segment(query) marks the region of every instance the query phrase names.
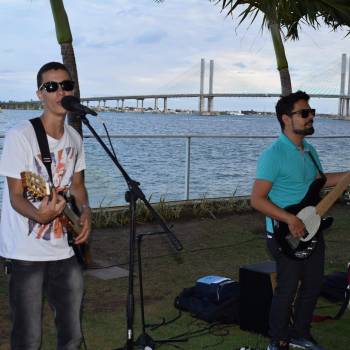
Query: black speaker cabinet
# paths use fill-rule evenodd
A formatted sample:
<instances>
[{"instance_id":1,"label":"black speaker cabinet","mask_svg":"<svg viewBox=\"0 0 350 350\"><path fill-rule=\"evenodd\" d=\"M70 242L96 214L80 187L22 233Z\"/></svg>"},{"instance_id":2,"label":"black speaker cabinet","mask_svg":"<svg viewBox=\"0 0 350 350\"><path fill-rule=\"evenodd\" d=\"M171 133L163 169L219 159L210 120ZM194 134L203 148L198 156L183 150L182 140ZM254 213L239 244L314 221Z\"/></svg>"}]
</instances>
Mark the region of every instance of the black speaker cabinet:
<instances>
[{"instance_id":1,"label":"black speaker cabinet","mask_svg":"<svg viewBox=\"0 0 350 350\"><path fill-rule=\"evenodd\" d=\"M275 262L271 261L267 261L254 264L242 266L239 271L240 293L240 329L250 331L267 336L268 334L268 324L269 314L273 292L276 285L276 269Z\"/></svg>"}]
</instances>

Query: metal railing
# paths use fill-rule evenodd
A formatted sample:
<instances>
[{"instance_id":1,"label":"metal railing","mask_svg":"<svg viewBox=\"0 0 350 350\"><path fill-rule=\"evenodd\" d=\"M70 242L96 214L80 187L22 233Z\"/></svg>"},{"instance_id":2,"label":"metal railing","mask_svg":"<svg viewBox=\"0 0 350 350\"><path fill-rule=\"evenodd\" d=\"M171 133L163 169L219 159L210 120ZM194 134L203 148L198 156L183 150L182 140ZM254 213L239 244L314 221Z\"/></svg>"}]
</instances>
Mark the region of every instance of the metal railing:
<instances>
[{"instance_id":1,"label":"metal railing","mask_svg":"<svg viewBox=\"0 0 350 350\"><path fill-rule=\"evenodd\" d=\"M185 178L184 199L189 200L190 198L190 189L191 167L191 145L193 139L203 139L207 138L216 139L276 139L279 135L243 135L221 134L164 134L160 135L148 134L115 134L110 136L111 139L184 139L186 143L185 152ZM307 139L350 139L350 135L335 135L331 136L316 136L310 137ZM92 135L84 135L84 139L92 139L95 137ZM107 138L107 135L101 135L102 138ZM4 135L0 135L0 139L4 138Z\"/></svg>"},{"instance_id":2,"label":"metal railing","mask_svg":"<svg viewBox=\"0 0 350 350\"><path fill-rule=\"evenodd\" d=\"M167 139L185 139L186 143L185 152L185 185L184 192L185 194L184 199L189 201L190 197L190 186L191 164L191 145L192 139L202 139L206 138L223 139L276 139L279 135L244 135L212 134L180 134L174 135L170 134L156 135L141 134L133 135L121 135L115 134L110 136L111 139ZM310 137L307 139L350 139L350 136L335 135L333 136L318 136ZM94 135L84 135L84 138L94 138ZM107 135L102 135L101 138L107 138Z\"/></svg>"}]
</instances>

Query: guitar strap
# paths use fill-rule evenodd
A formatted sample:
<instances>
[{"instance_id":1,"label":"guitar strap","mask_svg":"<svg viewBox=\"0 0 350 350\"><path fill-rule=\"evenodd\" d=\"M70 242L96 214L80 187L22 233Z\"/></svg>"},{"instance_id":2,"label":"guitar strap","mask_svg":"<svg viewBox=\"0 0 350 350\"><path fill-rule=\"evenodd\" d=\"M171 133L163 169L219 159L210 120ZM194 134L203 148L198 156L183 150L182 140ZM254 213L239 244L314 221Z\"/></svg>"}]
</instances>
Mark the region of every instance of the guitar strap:
<instances>
[{"instance_id":1,"label":"guitar strap","mask_svg":"<svg viewBox=\"0 0 350 350\"><path fill-rule=\"evenodd\" d=\"M47 170L51 183L52 186L53 184L53 180L51 167L52 159L50 153L47 136L43 125L40 117L39 117L28 120L31 122L31 123L34 129L37 139L41 154L42 160ZM68 244L73 247L73 248L76 254L76 248L74 244L74 240L72 235L68 230L67 234Z\"/></svg>"},{"instance_id":2,"label":"guitar strap","mask_svg":"<svg viewBox=\"0 0 350 350\"><path fill-rule=\"evenodd\" d=\"M316 161L311 151L306 152L308 153L311 159L319 173L321 177L321 178L325 180L326 178L326 177Z\"/></svg>"},{"instance_id":3,"label":"guitar strap","mask_svg":"<svg viewBox=\"0 0 350 350\"><path fill-rule=\"evenodd\" d=\"M41 153L42 161L44 164L46 168L52 185L53 185L53 180L51 166L52 160L50 152L46 133L40 117L36 117L38 118L29 119L34 129L37 139L39 147Z\"/></svg>"},{"instance_id":4,"label":"guitar strap","mask_svg":"<svg viewBox=\"0 0 350 350\"><path fill-rule=\"evenodd\" d=\"M43 125L40 117L36 117L38 118L29 119L34 129L41 154L42 160L46 168L52 185L53 185L53 180L51 166L52 160L49 148L47 136ZM68 245L72 247L77 258L79 262L83 267L83 268L87 268L86 262L84 260L82 256L84 253L81 252L77 245L74 244L74 240L72 232L69 230L67 230L67 237ZM85 245L80 249L88 249Z\"/></svg>"}]
</instances>

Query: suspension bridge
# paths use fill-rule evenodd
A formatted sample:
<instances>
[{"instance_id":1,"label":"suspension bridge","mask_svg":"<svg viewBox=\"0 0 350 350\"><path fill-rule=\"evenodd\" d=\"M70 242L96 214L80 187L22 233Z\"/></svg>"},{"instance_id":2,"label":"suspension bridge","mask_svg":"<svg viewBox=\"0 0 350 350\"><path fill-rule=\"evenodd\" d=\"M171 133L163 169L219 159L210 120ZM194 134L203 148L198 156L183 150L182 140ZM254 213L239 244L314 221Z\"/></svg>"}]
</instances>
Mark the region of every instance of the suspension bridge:
<instances>
[{"instance_id":1,"label":"suspension bridge","mask_svg":"<svg viewBox=\"0 0 350 350\"><path fill-rule=\"evenodd\" d=\"M207 92L205 92L206 68L205 60L201 59L200 65L193 66L185 72L183 72L174 79L158 89L160 91L169 91L165 93L158 92L149 94L141 94L85 97L81 98L81 102L98 110L112 110L120 112L130 111L145 112L145 101L152 104L147 109L153 112L161 112L165 113L169 112L168 103L170 99L198 99L198 113L202 115L208 115L215 114L214 105L214 100L222 98L278 98L280 93L257 91L262 90L260 86L247 86L238 69L234 70L230 70L215 64L215 74L219 83L229 78L236 84L216 84L215 90L230 88L231 92L214 92L214 61L210 59L209 68L209 76L207 79L209 83ZM339 75L339 62L332 62L329 67L323 70L322 74L318 72L311 73L308 77L304 78L304 83L297 88L305 91L313 98L328 99L336 99L339 101L338 106L338 115L345 118L350 118L350 55L342 54ZM0 102L0 108L7 109L40 109L40 101L11 101L9 102ZM180 93L176 91L187 90L189 85L185 86L184 82L192 81L192 85L191 90L194 91L193 84L198 85L198 75L199 77L199 91L194 93L192 92L186 92ZM257 92L246 92L240 91L234 92L233 85L242 87L246 86L246 90L254 90ZM256 76L252 73L248 80L253 81L257 81ZM126 104L130 101L134 101L135 107L130 107ZM319 80L320 75L329 77L329 79ZM310 84L317 84L317 88L312 87ZM268 81L264 80L262 85L266 85ZM347 91L344 90L347 82Z\"/></svg>"}]
</instances>

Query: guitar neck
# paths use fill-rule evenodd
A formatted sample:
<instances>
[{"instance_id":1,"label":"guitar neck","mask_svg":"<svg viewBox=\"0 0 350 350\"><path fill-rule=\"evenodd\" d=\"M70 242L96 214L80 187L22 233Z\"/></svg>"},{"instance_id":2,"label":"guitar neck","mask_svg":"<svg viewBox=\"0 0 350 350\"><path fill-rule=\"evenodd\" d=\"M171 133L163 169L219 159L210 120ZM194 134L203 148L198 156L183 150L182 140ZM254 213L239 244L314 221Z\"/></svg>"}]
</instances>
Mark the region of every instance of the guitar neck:
<instances>
[{"instance_id":1,"label":"guitar neck","mask_svg":"<svg viewBox=\"0 0 350 350\"><path fill-rule=\"evenodd\" d=\"M330 192L320 201L316 207L316 211L321 217L325 215L325 214L331 207L347 188L350 183L350 172L348 172L338 183L331 192Z\"/></svg>"},{"instance_id":2,"label":"guitar neck","mask_svg":"<svg viewBox=\"0 0 350 350\"><path fill-rule=\"evenodd\" d=\"M76 236L80 233L81 229L80 220L79 216L75 214L73 210L67 205L66 205L63 211L63 215L67 217L70 223L69 224L69 225L72 229L75 236Z\"/></svg>"}]
</instances>

